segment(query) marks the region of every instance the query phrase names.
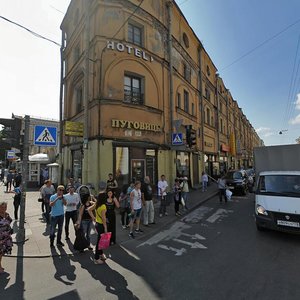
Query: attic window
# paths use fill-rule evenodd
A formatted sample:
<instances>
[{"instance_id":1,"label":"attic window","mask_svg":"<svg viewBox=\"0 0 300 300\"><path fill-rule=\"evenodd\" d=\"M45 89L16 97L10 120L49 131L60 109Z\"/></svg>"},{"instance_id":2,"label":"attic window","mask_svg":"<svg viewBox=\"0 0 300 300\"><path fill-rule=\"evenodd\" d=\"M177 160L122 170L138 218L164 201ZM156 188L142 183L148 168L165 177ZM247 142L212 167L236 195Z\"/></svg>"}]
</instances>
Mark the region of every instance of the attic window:
<instances>
[{"instance_id":1,"label":"attic window","mask_svg":"<svg viewBox=\"0 0 300 300\"><path fill-rule=\"evenodd\" d=\"M189 48L189 41L188 37L186 33L183 33L183 41L186 48Z\"/></svg>"}]
</instances>

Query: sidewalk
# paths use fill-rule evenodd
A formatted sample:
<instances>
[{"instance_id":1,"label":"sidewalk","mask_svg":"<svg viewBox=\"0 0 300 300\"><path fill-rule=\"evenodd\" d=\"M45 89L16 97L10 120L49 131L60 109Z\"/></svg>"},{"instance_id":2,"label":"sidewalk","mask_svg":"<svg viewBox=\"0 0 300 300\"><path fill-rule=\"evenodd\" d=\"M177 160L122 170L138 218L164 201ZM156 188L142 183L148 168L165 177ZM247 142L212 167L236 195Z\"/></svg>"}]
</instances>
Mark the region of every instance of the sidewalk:
<instances>
[{"instance_id":1,"label":"sidewalk","mask_svg":"<svg viewBox=\"0 0 300 300\"><path fill-rule=\"evenodd\" d=\"M41 205L37 200L39 196L39 192L27 192L26 199L25 221L26 219L25 228L26 242L20 247L15 243L13 249L11 256L14 257L50 257L52 256L49 244L49 227L43 220L41 212ZM143 237L157 233L165 226L179 219L175 215L173 202L166 208L169 215L161 218L158 217L159 202L155 202L155 224L146 227L142 225L141 227L145 233L136 236L136 240ZM206 192L202 192L201 190L192 190L189 195L188 208L190 209L184 213L186 214L193 210L217 194L218 190L216 185L212 183ZM65 244L64 249L67 255L68 255L78 252L73 249L73 243L75 239L75 235L71 220L70 225L70 241L64 241L64 230L63 228L62 240ZM129 233L128 229L122 229L120 222L120 216L117 212L117 243L121 244L129 240L128 233ZM4 188L2 185L0 188L1 201L8 201L8 211L11 217L13 218L13 193L4 193ZM19 222L14 220L13 220L12 225L14 230L13 239L15 240L18 230ZM93 228L91 238L93 246L96 238L96 236L94 229ZM22 253L20 253L20 248L22 248Z\"/></svg>"}]
</instances>

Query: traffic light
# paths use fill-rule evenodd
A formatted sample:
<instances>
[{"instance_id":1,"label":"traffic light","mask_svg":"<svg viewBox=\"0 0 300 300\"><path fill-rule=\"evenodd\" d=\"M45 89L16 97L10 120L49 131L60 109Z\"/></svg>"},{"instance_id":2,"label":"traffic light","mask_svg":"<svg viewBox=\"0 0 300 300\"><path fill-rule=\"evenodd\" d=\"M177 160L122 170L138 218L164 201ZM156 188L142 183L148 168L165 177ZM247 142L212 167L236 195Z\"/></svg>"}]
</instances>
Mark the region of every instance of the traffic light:
<instances>
[{"instance_id":1,"label":"traffic light","mask_svg":"<svg viewBox=\"0 0 300 300\"><path fill-rule=\"evenodd\" d=\"M196 132L192 130L192 125L187 125L186 128L186 143L189 148L191 148L196 145Z\"/></svg>"}]
</instances>

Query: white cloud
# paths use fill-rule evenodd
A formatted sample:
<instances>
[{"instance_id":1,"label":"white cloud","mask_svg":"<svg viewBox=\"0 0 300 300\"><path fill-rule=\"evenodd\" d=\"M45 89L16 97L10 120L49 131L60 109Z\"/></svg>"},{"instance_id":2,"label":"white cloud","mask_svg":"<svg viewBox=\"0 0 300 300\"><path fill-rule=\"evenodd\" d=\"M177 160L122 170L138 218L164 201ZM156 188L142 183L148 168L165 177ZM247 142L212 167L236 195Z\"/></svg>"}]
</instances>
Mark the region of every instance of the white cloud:
<instances>
[{"instance_id":1,"label":"white cloud","mask_svg":"<svg viewBox=\"0 0 300 300\"><path fill-rule=\"evenodd\" d=\"M266 127L260 127L256 129L256 132L262 137L268 137L276 134L270 129L272 128Z\"/></svg>"},{"instance_id":2,"label":"white cloud","mask_svg":"<svg viewBox=\"0 0 300 300\"><path fill-rule=\"evenodd\" d=\"M300 124L300 114L297 115L297 116L289 121L289 123L293 125L297 125ZM300 107L300 102L299 105Z\"/></svg>"}]
</instances>

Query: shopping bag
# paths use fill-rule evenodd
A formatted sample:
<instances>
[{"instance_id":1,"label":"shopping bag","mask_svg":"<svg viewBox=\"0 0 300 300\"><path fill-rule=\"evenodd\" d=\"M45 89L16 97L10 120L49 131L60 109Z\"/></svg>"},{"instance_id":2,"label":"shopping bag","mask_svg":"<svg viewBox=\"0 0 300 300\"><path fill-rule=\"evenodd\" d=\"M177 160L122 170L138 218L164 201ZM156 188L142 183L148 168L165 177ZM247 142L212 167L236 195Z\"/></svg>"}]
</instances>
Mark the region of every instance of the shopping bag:
<instances>
[{"instance_id":1,"label":"shopping bag","mask_svg":"<svg viewBox=\"0 0 300 300\"><path fill-rule=\"evenodd\" d=\"M98 250L100 250L108 248L110 244L110 241L112 233L110 232L106 232L108 233L103 233L102 232L101 237L98 244Z\"/></svg>"},{"instance_id":2,"label":"shopping bag","mask_svg":"<svg viewBox=\"0 0 300 300\"><path fill-rule=\"evenodd\" d=\"M181 203L184 208L185 206L185 201L183 197L181 197Z\"/></svg>"},{"instance_id":3,"label":"shopping bag","mask_svg":"<svg viewBox=\"0 0 300 300\"><path fill-rule=\"evenodd\" d=\"M76 236L74 243L74 246L73 246L75 250L81 251L89 247L90 246L84 235L84 233L82 229L80 227L78 230L77 228L75 232Z\"/></svg>"},{"instance_id":4,"label":"shopping bag","mask_svg":"<svg viewBox=\"0 0 300 300\"><path fill-rule=\"evenodd\" d=\"M231 200L232 192L228 189L226 189L226 197L229 202Z\"/></svg>"}]
</instances>

